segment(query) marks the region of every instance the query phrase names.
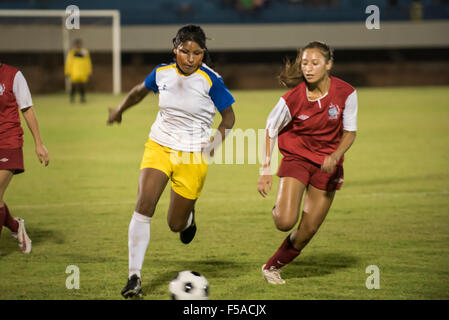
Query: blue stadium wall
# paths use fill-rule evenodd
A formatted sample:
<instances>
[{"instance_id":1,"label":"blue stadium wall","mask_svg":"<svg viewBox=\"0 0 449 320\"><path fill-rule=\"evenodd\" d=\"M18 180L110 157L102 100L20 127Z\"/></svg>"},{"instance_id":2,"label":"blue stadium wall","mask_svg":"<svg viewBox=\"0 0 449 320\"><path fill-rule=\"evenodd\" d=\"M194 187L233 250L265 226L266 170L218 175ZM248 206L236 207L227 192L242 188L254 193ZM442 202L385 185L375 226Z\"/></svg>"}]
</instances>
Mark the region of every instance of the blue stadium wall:
<instances>
[{"instance_id":1,"label":"blue stadium wall","mask_svg":"<svg viewBox=\"0 0 449 320\"><path fill-rule=\"evenodd\" d=\"M248 8L235 5L235 1L221 0L201 1L197 0L135 1L106 1L2 0L0 4L0 9L64 9L69 5L76 5L82 10L113 9L120 10L122 33L122 87L125 92L147 75L155 65L172 60L170 52L171 39L179 26L189 23L200 24L213 39L209 44L216 70L221 74L231 89L253 89L280 88L276 78L286 57L295 58L296 48L305 44L310 34L320 40L325 40L335 47L335 66L332 73L358 86L399 86L449 85L449 38L446 34L449 29L449 0L426 0L420 1L402 0L368 1L340 0L269 0L260 8ZM34 92L52 92L64 90L63 59L60 50L55 48L30 50L5 48L0 46L0 60L18 66L31 78ZM101 39L93 38L88 34L84 37L87 47L91 49L94 69L90 90L99 91L110 91L112 74L110 49L101 48ZM375 5L379 7L382 30L366 31L365 22L368 15L365 11L368 5ZM30 32L29 37L36 40L35 46L39 47L38 35ZM24 42L30 41L18 37Z\"/></svg>"}]
</instances>

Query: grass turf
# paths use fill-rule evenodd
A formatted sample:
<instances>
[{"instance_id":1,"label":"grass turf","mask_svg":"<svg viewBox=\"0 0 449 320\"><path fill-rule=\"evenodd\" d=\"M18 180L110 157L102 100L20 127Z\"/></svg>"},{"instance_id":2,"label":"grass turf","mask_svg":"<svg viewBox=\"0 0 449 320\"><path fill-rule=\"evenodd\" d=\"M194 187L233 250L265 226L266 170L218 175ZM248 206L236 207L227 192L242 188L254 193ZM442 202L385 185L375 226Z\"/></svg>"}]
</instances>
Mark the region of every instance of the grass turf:
<instances>
[{"instance_id":1,"label":"grass turf","mask_svg":"<svg viewBox=\"0 0 449 320\"><path fill-rule=\"evenodd\" d=\"M169 187L164 191L151 224L151 240L142 272L145 299L169 299L168 284L178 271L192 269L204 274L210 282L212 299L449 299L449 293L449 152L449 88L431 88L359 89L359 129L355 143L347 154L345 164L345 182L320 230L300 256L282 271L287 285L271 286L262 279L260 267L280 245L286 234L276 230L271 217L271 209L275 201L278 179L265 200L256 191L258 164L211 165L202 194L196 205L198 232L195 240L187 246L180 243L178 234L171 233L166 223ZM25 173L14 177L5 195L5 199L13 215L25 218L29 235L34 242L31 255L22 255L7 229L3 228L0 244L0 299L121 299L120 292L126 281L128 261L127 233L136 198L138 171L144 143L157 111L157 97L149 96L139 105L126 112L120 126L106 127L107 108L116 106L123 97L104 94L89 94L87 105L69 104L67 95L42 95L33 97L44 141L50 152L51 162L48 168L41 167L35 156L31 135L23 122L25 133ZM283 91L232 91L235 97L236 129L263 129L267 115ZM66 267L74 264L80 268L80 290L66 289ZM380 272L380 290L368 290L365 285L368 265L378 265ZM217 114L215 128L220 118Z\"/></svg>"}]
</instances>

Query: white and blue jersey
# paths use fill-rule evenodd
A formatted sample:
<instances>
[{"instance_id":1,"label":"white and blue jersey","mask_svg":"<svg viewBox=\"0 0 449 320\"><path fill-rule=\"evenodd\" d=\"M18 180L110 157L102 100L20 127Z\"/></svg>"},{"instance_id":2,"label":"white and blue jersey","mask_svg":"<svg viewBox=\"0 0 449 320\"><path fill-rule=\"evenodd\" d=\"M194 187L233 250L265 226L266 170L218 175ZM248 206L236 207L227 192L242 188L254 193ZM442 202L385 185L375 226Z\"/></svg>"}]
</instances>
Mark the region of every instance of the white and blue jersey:
<instances>
[{"instance_id":1,"label":"white and blue jersey","mask_svg":"<svg viewBox=\"0 0 449 320\"><path fill-rule=\"evenodd\" d=\"M217 109L221 111L230 106L236 101L226 87L220 75L203 63L197 71L190 75L186 76L180 73L175 63L158 65L145 79L146 88L159 94L159 105L160 109L150 131L149 138L162 145L179 151L194 152L201 151L202 146L209 142L212 124Z\"/></svg>"}]
</instances>

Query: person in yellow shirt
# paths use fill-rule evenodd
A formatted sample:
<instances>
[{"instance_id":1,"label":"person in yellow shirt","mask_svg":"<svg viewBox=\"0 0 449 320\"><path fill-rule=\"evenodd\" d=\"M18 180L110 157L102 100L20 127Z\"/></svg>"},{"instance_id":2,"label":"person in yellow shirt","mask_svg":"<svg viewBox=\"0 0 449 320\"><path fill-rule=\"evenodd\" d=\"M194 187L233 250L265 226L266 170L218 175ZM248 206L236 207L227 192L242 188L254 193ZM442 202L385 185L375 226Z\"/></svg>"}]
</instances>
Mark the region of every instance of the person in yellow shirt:
<instances>
[{"instance_id":1,"label":"person in yellow shirt","mask_svg":"<svg viewBox=\"0 0 449 320\"><path fill-rule=\"evenodd\" d=\"M74 41L74 46L69 52L67 56L65 67L65 75L70 77L71 86L70 97L70 101L73 103L75 100L75 96L78 91L80 95L80 99L81 103L86 103L86 85L92 72L92 66L89 51L83 47L81 38Z\"/></svg>"}]
</instances>

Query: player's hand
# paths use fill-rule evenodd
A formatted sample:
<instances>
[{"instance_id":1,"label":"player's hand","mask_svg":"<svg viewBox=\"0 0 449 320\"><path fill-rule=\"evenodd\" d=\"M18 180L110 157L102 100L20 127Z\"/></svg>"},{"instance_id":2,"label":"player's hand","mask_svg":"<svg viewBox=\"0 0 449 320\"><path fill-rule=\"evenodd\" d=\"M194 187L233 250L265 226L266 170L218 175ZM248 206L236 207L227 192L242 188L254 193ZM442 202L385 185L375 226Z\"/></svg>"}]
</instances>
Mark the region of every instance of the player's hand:
<instances>
[{"instance_id":1,"label":"player's hand","mask_svg":"<svg viewBox=\"0 0 449 320\"><path fill-rule=\"evenodd\" d=\"M268 193L271 189L272 185L272 175L270 174L266 174L264 175L260 175L257 186L258 188L258 192L263 196L261 197L266 197Z\"/></svg>"},{"instance_id":2,"label":"player's hand","mask_svg":"<svg viewBox=\"0 0 449 320\"><path fill-rule=\"evenodd\" d=\"M212 146L212 148L208 145L209 146L202 147L201 150L202 161L203 161L208 164L211 164L213 160L212 160L214 156L214 150Z\"/></svg>"},{"instance_id":3,"label":"player's hand","mask_svg":"<svg viewBox=\"0 0 449 320\"><path fill-rule=\"evenodd\" d=\"M335 170L337 162L337 158L333 155L332 154L328 156L327 155L321 167L321 170L327 173L331 173Z\"/></svg>"},{"instance_id":4,"label":"player's hand","mask_svg":"<svg viewBox=\"0 0 449 320\"><path fill-rule=\"evenodd\" d=\"M214 139L212 136L209 141L202 143L201 148L201 150L203 158L204 159L208 162L206 163L211 163L211 160L214 156L215 147L214 142L213 144Z\"/></svg>"},{"instance_id":5,"label":"player's hand","mask_svg":"<svg viewBox=\"0 0 449 320\"><path fill-rule=\"evenodd\" d=\"M122 114L118 108L112 109L114 108L110 108L108 109L109 113L107 123L108 125L112 125L114 122L121 123L122 119Z\"/></svg>"},{"instance_id":6,"label":"player's hand","mask_svg":"<svg viewBox=\"0 0 449 320\"><path fill-rule=\"evenodd\" d=\"M50 160L48 151L44 145L42 144L38 145L36 145L36 150L35 150L39 161L41 162L39 163L44 163L46 167L47 166L48 166Z\"/></svg>"}]
</instances>

